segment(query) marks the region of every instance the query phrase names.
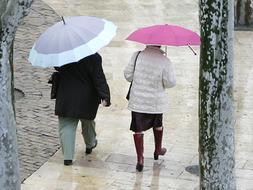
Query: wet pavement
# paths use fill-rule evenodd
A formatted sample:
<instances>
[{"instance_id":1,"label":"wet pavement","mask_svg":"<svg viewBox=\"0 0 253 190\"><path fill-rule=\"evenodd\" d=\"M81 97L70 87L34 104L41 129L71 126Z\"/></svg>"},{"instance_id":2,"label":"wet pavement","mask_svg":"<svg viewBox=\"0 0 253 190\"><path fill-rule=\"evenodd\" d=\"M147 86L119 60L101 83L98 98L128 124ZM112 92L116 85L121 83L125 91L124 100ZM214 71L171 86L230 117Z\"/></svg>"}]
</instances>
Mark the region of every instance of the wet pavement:
<instances>
[{"instance_id":1,"label":"wet pavement","mask_svg":"<svg viewBox=\"0 0 253 190\"><path fill-rule=\"evenodd\" d=\"M190 190L198 189L198 177L191 171L195 170L198 163L198 85L199 57L194 55L187 47L168 47L168 56L174 64L177 80L177 86L167 91L170 108L164 116L164 145L168 150L167 154L158 161L153 161L153 136L151 131L147 131L144 136L145 148L144 152L145 164L143 173L135 173L136 158L132 134L129 130L130 112L126 109L127 103L125 97L129 84L123 79L123 70L133 52L144 47L124 40L133 30L139 27L155 24L168 23L181 25L198 32L198 0L166 1L158 0L146 1L142 0L138 1L86 1L78 0L72 1L44 0L57 14L66 16L83 15L89 15L103 17L114 22L118 27L117 35L110 44L99 52L103 57L103 66L112 92L112 106L108 108L100 108L96 121L97 125L98 145L91 155L86 156L84 152L85 148L79 128L77 135L77 139L75 160L73 166L63 166L62 154L60 150L54 155L34 173L22 183L22 190L57 190L110 189L114 190L141 189L161 190L166 189ZM252 46L253 32L235 31L235 84L234 93L236 113L236 173L238 190L253 189L253 131L252 127L253 121L252 115L253 109L253 91ZM51 69L29 68L22 70L29 65L26 61L21 63L25 65L18 66L16 77L19 78L17 88L25 89L25 98L19 100L17 108L19 109L18 129L22 126L33 126L33 131L28 138L32 138L34 134L42 134L36 131L47 131L51 130L51 134L40 139L38 143L40 147L46 151L48 147L53 146L52 153L58 149L57 126L56 119L53 115L53 106L54 102L49 99L49 87L46 83ZM35 13L33 17L27 16L26 21L33 20L36 26L30 26L29 33L24 30L19 31L20 39L28 40L24 47L29 49L33 41L44 29L46 25L40 24L41 14L47 6L36 0L33 9ZM50 11L46 13L45 22L49 25L57 16ZM27 158L31 159L33 151L28 152ZM193 47L198 54L199 54L199 47ZM27 135L26 131L18 137ZM34 159L40 161L40 158Z\"/></svg>"}]
</instances>

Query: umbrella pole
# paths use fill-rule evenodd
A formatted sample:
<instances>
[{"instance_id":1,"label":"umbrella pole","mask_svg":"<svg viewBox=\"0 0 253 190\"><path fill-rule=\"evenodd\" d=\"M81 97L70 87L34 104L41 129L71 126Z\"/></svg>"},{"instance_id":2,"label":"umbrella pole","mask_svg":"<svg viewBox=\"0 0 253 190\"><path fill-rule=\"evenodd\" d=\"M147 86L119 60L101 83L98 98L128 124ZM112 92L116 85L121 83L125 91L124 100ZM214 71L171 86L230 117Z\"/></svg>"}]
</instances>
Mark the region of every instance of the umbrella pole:
<instances>
[{"instance_id":1,"label":"umbrella pole","mask_svg":"<svg viewBox=\"0 0 253 190\"><path fill-rule=\"evenodd\" d=\"M190 45L187 46L193 51L191 52L195 53L193 54L196 55L198 54L194 51Z\"/></svg>"}]
</instances>

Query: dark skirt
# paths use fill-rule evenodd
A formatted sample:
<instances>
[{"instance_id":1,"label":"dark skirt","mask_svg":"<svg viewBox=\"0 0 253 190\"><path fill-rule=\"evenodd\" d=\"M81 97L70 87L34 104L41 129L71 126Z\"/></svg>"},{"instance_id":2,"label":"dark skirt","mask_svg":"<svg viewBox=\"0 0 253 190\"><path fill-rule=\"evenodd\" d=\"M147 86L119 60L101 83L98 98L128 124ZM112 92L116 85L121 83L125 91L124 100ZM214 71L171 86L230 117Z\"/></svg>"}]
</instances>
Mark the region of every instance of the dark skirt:
<instances>
[{"instance_id":1,"label":"dark skirt","mask_svg":"<svg viewBox=\"0 0 253 190\"><path fill-rule=\"evenodd\" d=\"M163 125L162 121L163 119L163 114L151 114L145 113L131 112L132 116L132 122L131 120L130 130L134 131L135 132L140 132L145 131L151 128L155 128L162 127Z\"/></svg>"}]
</instances>

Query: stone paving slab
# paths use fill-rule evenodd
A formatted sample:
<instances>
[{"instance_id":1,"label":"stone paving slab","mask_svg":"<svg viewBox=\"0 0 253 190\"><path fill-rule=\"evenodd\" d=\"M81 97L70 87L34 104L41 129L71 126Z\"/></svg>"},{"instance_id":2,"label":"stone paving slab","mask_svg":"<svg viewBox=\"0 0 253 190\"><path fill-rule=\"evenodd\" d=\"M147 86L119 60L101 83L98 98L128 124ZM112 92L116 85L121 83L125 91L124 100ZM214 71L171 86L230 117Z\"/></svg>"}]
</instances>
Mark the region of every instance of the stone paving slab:
<instances>
[{"instance_id":1,"label":"stone paving slab","mask_svg":"<svg viewBox=\"0 0 253 190\"><path fill-rule=\"evenodd\" d=\"M15 105L16 109L17 135L18 139L19 157L21 173L21 179L22 181L32 174L43 164L59 149L58 130L57 119L54 115L54 101L49 99L50 86L47 82L52 70L50 69L44 69L32 67L30 63L27 62L28 54L34 42L44 30L59 20L59 16L47 5L43 1L37 0L33 4L30 13L24 20L18 29L15 40L14 53L14 64L15 88L21 90L25 95L24 97L16 101Z\"/></svg>"}]
</instances>

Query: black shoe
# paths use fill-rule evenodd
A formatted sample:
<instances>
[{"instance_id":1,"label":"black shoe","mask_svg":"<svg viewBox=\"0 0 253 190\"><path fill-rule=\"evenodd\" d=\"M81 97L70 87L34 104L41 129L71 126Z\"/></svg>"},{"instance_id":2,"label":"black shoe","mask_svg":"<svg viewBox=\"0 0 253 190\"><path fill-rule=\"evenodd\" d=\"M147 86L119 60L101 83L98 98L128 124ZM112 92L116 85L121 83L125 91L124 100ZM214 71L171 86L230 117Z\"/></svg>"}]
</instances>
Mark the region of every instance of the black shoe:
<instances>
[{"instance_id":1,"label":"black shoe","mask_svg":"<svg viewBox=\"0 0 253 190\"><path fill-rule=\"evenodd\" d=\"M72 165L73 164L72 160L64 160L64 165L68 166L66 165Z\"/></svg>"},{"instance_id":2,"label":"black shoe","mask_svg":"<svg viewBox=\"0 0 253 190\"><path fill-rule=\"evenodd\" d=\"M137 162L136 169L137 171L142 172L143 170L143 165L138 163Z\"/></svg>"},{"instance_id":3,"label":"black shoe","mask_svg":"<svg viewBox=\"0 0 253 190\"><path fill-rule=\"evenodd\" d=\"M94 146L90 148L86 148L86 149L85 153L87 154L91 154L92 153L92 149L94 149L97 145L97 140L95 140L95 142Z\"/></svg>"}]
</instances>

